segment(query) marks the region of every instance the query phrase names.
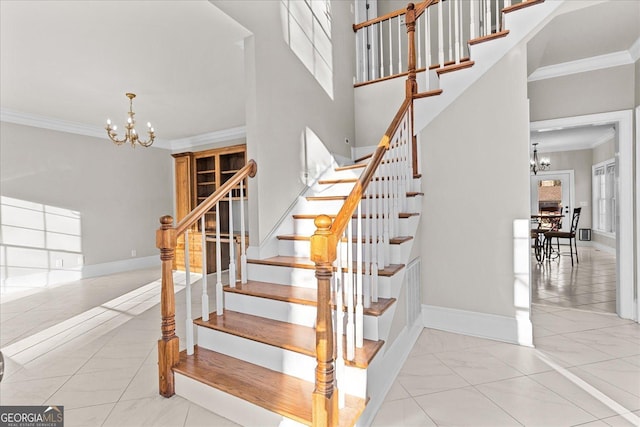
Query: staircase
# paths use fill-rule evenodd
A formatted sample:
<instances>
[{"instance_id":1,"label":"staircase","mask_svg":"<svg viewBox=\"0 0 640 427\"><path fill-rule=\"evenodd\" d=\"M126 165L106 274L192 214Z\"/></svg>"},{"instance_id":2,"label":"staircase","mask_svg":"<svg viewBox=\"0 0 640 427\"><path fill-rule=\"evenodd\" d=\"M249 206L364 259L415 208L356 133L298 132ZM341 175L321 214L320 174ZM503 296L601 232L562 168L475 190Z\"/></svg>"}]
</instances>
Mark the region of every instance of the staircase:
<instances>
[{"instance_id":1,"label":"staircase","mask_svg":"<svg viewBox=\"0 0 640 427\"><path fill-rule=\"evenodd\" d=\"M160 394L169 397L175 393L242 425L277 426L300 425L331 425L350 426L371 419L397 372L398 359L410 348L417 334L392 332L394 324L405 324L405 330L420 324L420 282L419 263L412 249L421 214L422 199L421 178L417 170L414 121L414 100L421 99L423 103L442 94L442 88L418 93L416 79L415 49L412 56L410 47L405 99L379 144L371 154L344 166L333 164L287 214L276 232L278 255L262 259L247 259L243 252L238 279L223 284L217 275L215 311L203 310L203 315L193 320L187 306L187 336L194 329L197 338L188 336L185 350L178 352L178 338L175 334L175 304L173 300L172 261L176 237L194 225L201 216L245 179L256 173L255 163L251 162L175 227L171 217L163 217L157 239L163 265L162 338L159 342ZM429 0L404 10L410 46L413 42L415 20L436 1ZM439 76L474 66L474 61L458 56L452 63L442 62L436 69ZM471 42L478 43L505 37L509 32L497 27L494 32ZM510 12L542 1L534 0L509 7Z\"/></svg>"}]
</instances>

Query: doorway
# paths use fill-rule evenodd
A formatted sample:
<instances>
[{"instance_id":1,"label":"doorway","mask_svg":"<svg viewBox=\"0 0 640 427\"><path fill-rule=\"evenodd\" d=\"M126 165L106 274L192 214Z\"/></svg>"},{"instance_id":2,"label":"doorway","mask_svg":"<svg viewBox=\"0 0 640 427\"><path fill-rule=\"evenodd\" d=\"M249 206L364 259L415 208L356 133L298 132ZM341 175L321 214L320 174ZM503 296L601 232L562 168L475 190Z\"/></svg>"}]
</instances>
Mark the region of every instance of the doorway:
<instances>
[{"instance_id":1,"label":"doorway","mask_svg":"<svg viewBox=\"0 0 640 427\"><path fill-rule=\"evenodd\" d=\"M616 181L618 197L616 201L616 254L616 314L621 317L638 321L638 314L636 310L638 303L635 298L636 279L634 273L634 259L636 255L633 243L633 202L634 198L633 183L633 115L631 110L617 111L533 122L530 127L532 131L543 131L549 129L559 129L575 127L611 124L616 128L615 152L617 172Z\"/></svg>"}]
</instances>

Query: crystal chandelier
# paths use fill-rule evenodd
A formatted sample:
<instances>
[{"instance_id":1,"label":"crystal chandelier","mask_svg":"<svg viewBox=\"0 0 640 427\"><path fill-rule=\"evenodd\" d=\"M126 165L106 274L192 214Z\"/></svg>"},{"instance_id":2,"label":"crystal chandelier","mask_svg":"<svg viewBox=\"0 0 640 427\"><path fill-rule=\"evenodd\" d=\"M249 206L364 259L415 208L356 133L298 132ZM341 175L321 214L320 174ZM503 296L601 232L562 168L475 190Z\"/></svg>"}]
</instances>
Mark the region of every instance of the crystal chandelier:
<instances>
[{"instance_id":1,"label":"crystal chandelier","mask_svg":"<svg viewBox=\"0 0 640 427\"><path fill-rule=\"evenodd\" d=\"M113 125L113 127L110 119L107 120L107 124L105 128L107 130L109 138L117 145L121 145L128 142L135 148L135 144L137 143L144 147L148 147L153 144L155 137L154 130L150 122L147 123L149 139L146 141L141 140L135 128L135 121L134 117L135 113L133 112L132 105L133 99L137 96L132 93L126 93L126 95L129 99L130 103L130 109L128 113L127 123L125 126L125 135L123 139L118 139L116 131L118 126Z\"/></svg>"},{"instance_id":2,"label":"crystal chandelier","mask_svg":"<svg viewBox=\"0 0 640 427\"><path fill-rule=\"evenodd\" d=\"M538 143L533 143L534 150L533 151L533 156L530 162L530 171L534 173L535 176L539 170L544 171L550 168L551 164L549 158L542 158L538 159L537 148Z\"/></svg>"}]
</instances>

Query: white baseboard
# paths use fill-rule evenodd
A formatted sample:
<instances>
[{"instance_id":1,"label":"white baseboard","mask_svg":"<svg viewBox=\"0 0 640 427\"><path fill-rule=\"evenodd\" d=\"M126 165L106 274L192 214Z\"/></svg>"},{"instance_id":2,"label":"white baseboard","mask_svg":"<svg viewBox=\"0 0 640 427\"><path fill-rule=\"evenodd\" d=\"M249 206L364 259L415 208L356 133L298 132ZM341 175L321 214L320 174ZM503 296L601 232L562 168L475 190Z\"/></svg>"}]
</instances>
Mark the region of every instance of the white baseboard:
<instances>
[{"instance_id":1,"label":"white baseboard","mask_svg":"<svg viewBox=\"0 0 640 427\"><path fill-rule=\"evenodd\" d=\"M424 327L483 338L521 345L532 346L532 325L528 313L522 313L513 317L448 308L422 304L422 317Z\"/></svg>"},{"instance_id":2,"label":"white baseboard","mask_svg":"<svg viewBox=\"0 0 640 427\"><path fill-rule=\"evenodd\" d=\"M381 363L375 367L375 371L368 379L369 384L368 389L370 393L370 399L364 411L358 420L356 426L369 426L382 405L387 394L391 388L402 367L406 361L414 345L423 329L419 317L414 325L406 327L390 347L376 357L382 357Z\"/></svg>"},{"instance_id":3,"label":"white baseboard","mask_svg":"<svg viewBox=\"0 0 640 427\"><path fill-rule=\"evenodd\" d=\"M159 255L144 257L134 258L111 262L98 264L88 265L83 266L81 272L82 278L88 278L123 272L139 269L153 267L160 267L161 263Z\"/></svg>"}]
</instances>

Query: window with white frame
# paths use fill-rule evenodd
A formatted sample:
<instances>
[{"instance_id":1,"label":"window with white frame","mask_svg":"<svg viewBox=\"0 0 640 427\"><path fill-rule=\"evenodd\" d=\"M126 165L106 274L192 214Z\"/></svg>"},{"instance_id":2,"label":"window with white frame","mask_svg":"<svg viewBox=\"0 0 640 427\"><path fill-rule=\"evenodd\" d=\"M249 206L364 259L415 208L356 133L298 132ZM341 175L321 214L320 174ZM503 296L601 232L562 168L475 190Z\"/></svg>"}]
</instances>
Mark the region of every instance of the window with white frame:
<instances>
[{"instance_id":1,"label":"window with white frame","mask_svg":"<svg viewBox=\"0 0 640 427\"><path fill-rule=\"evenodd\" d=\"M615 159L610 159L592 166L592 185L593 205L592 228L596 231L607 233L615 233L616 227L616 187L615 183L616 175L616 166Z\"/></svg>"}]
</instances>

